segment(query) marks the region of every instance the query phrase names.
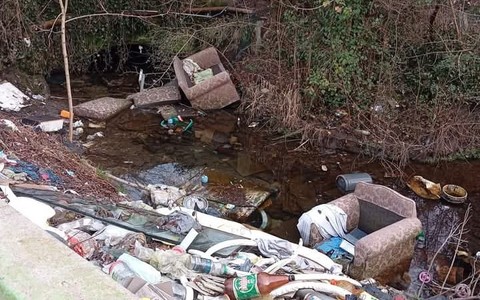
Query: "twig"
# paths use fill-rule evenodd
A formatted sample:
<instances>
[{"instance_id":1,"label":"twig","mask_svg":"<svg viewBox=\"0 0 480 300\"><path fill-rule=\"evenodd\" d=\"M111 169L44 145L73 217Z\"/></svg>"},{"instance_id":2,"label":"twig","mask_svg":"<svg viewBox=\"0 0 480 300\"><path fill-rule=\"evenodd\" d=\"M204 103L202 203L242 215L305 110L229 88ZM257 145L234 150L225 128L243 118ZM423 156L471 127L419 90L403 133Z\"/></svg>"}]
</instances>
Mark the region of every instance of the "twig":
<instances>
[{"instance_id":1,"label":"twig","mask_svg":"<svg viewBox=\"0 0 480 300\"><path fill-rule=\"evenodd\" d=\"M308 139L306 140L293 150L291 151L297 151L307 143L311 140Z\"/></svg>"},{"instance_id":2,"label":"twig","mask_svg":"<svg viewBox=\"0 0 480 300\"><path fill-rule=\"evenodd\" d=\"M281 136L273 138L272 141L275 141L288 138L289 137L297 135L302 133L302 131L304 130L301 129L291 132L285 134Z\"/></svg>"},{"instance_id":3,"label":"twig","mask_svg":"<svg viewBox=\"0 0 480 300\"><path fill-rule=\"evenodd\" d=\"M126 180L113 175L109 173L106 173L106 176L116 181L133 187L142 189L146 191L149 191L149 189L145 186L139 183L133 183Z\"/></svg>"},{"instance_id":4,"label":"twig","mask_svg":"<svg viewBox=\"0 0 480 300\"><path fill-rule=\"evenodd\" d=\"M469 217L471 209L471 206L469 205L465 213L464 219L461 225L461 227L459 233L458 241L457 241L455 250L454 255L451 262L449 269L446 275L441 287L443 289L450 274L453 267L454 262L456 258L457 252L461 243L462 239L461 239L464 232L464 229L466 225L470 218Z\"/></svg>"},{"instance_id":5,"label":"twig","mask_svg":"<svg viewBox=\"0 0 480 300\"><path fill-rule=\"evenodd\" d=\"M248 14L252 14L255 12L254 11L250 9L240 8L228 6L222 6L220 7L209 7L191 8L187 11L190 12L196 13L209 12L228 11Z\"/></svg>"}]
</instances>

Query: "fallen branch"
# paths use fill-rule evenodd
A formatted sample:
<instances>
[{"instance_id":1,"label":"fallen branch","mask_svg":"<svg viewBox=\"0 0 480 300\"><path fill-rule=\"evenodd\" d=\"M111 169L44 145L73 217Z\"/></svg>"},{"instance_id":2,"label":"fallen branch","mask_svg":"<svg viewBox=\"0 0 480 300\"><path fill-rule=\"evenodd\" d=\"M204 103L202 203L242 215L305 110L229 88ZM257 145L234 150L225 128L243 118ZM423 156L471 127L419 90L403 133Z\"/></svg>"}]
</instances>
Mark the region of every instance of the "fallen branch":
<instances>
[{"instance_id":1,"label":"fallen branch","mask_svg":"<svg viewBox=\"0 0 480 300\"><path fill-rule=\"evenodd\" d=\"M190 13L196 13L211 12L228 11L247 14L252 14L255 12L254 11L250 9L240 8L228 6L223 6L219 7L208 7L192 8L187 11Z\"/></svg>"},{"instance_id":2,"label":"fallen branch","mask_svg":"<svg viewBox=\"0 0 480 300\"><path fill-rule=\"evenodd\" d=\"M133 183L118 177L113 175L109 173L106 173L106 175L107 177L116 181L120 183L124 184L147 191L149 191L149 188L146 186L142 185L139 183Z\"/></svg>"}]
</instances>

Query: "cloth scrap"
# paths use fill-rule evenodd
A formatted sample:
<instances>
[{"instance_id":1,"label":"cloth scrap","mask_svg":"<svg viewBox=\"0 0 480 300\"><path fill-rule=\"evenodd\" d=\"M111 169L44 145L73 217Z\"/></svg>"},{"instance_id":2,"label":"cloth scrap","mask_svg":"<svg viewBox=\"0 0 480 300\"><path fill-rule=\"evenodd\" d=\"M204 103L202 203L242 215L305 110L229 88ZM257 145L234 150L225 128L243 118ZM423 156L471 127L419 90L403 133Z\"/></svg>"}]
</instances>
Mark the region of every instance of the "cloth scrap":
<instances>
[{"instance_id":1,"label":"cloth scrap","mask_svg":"<svg viewBox=\"0 0 480 300\"><path fill-rule=\"evenodd\" d=\"M323 204L315 207L301 216L298 222L297 227L305 244L309 244L310 240L310 233L311 225L315 224L319 230L320 233L324 239L329 239L330 237L337 236L344 237L347 231L346 226L347 214L340 208L331 204Z\"/></svg>"},{"instance_id":2,"label":"cloth scrap","mask_svg":"<svg viewBox=\"0 0 480 300\"><path fill-rule=\"evenodd\" d=\"M260 239L256 239L257 246L262 255L266 257L276 257L280 259L290 258L293 254L293 250L291 245L288 241L284 240L276 240Z\"/></svg>"}]
</instances>

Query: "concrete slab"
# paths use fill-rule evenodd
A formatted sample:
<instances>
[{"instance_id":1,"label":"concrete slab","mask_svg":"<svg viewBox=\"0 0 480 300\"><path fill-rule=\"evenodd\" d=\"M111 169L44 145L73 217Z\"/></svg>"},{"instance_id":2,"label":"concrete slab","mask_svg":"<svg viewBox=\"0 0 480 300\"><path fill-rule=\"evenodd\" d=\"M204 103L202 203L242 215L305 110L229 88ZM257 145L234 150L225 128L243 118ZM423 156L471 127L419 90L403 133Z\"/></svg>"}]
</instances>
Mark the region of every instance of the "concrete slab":
<instances>
[{"instance_id":1,"label":"concrete slab","mask_svg":"<svg viewBox=\"0 0 480 300\"><path fill-rule=\"evenodd\" d=\"M178 86L172 86L164 86L150 89L130 95L126 98L133 100L136 107L149 107L153 106L160 105L172 104L180 102L181 98L180 92Z\"/></svg>"},{"instance_id":2,"label":"concrete slab","mask_svg":"<svg viewBox=\"0 0 480 300\"><path fill-rule=\"evenodd\" d=\"M123 99L108 97L104 97L98 99L83 103L73 107L74 115L89 118L100 120L106 120L112 117L117 114L123 110L128 108L131 104L131 100Z\"/></svg>"},{"instance_id":3,"label":"concrete slab","mask_svg":"<svg viewBox=\"0 0 480 300\"><path fill-rule=\"evenodd\" d=\"M0 249L0 299L47 299L51 300L62 299L137 299L135 296L97 268L43 230L35 225L3 201L0 201L0 238L2 245Z\"/></svg>"}]
</instances>

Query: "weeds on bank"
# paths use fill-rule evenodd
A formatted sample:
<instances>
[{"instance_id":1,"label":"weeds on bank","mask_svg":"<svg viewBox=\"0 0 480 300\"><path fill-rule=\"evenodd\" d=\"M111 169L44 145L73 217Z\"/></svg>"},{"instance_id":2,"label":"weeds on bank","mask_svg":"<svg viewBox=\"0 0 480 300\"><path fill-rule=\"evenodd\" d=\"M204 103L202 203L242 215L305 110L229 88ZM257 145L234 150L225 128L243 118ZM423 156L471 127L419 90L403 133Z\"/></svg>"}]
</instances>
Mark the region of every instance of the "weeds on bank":
<instances>
[{"instance_id":1,"label":"weeds on bank","mask_svg":"<svg viewBox=\"0 0 480 300\"><path fill-rule=\"evenodd\" d=\"M480 49L477 42L480 38L479 4L464 6L408 0L396 1L385 0L365 1L294 1L282 0L276 7L275 15L265 29L264 51L242 63L243 68L239 75L243 84L247 103L243 106L253 119L269 115L268 123L276 130L282 126L292 131L302 130L304 140L321 147L328 146L331 137L339 133L346 142L355 139L357 144L374 157L401 168L410 160L436 160L457 155L470 149L478 149L480 129L477 107L479 103ZM334 114L339 107L347 116L339 118ZM368 136L355 135L356 128L367 132ZM286 108L293 106L299 107L292 112ZM271 95L263 95L262 91L268 90Z\"/></svg>"}]
</instances>

